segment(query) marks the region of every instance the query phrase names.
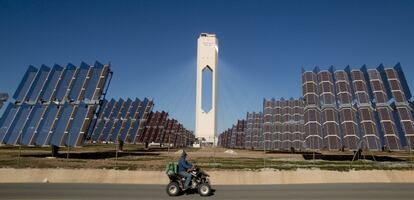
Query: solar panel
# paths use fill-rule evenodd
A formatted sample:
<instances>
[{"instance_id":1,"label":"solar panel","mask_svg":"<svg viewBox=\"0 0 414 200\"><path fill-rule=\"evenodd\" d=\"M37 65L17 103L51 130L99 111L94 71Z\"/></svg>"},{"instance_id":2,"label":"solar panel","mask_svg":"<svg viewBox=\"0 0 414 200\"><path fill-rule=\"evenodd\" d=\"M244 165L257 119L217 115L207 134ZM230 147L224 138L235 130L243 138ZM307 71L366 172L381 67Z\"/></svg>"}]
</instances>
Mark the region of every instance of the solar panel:
<instances>
[{"instance_id":1,"label":"solar panel","mask_svg":"<svg viewBox=\"0 0 414 200\"><path fill-rule=\"evenodd\" d=\"M35 78L38 71L38 69L32 66L29 66L23 78L13 96L17 103L25 101L26 99L27 94L31 86L33 81Z\"/></svg>"},{"instance_id":2,"label":"solar panel","mask_svg":"<svg viewBox=\"0 0 414 200\"><path fill-rule=\"evenodd\" d=\"M364 76L362 71L360 70L352 70L351 74L353 82L353 86L357 102L359 106L370 105L369 95L368 94L368 90Z\"/></svg>"},{"instance_id":3,"label":"solar panel","mask_svg":"<svg viewBox=\"0 0 414 200\"><path fill-rule=\"evenodd\" d=\"M102 133L99 138L98 141L101 141L108 142L113 128L114 128L115 120L116 119L110 118L112 119L108 119L105 123L105 126L103 130L102 129Z\"/></svg>"},{"instance_id":4,"label":"solar panel","mask_svg":"<svg viewBox=\"0 0 414 200\"><path fill-rule=\"evenodd\" d=\"M263 118L262 113L258 113L254 112L252 113L248 113L247 124L247 129L246 131L248 136L245 138L250 139L250 141L245 139L247 144L252 148L255 149L262 148L261 146L263 145L262 136L262 132Z\"/></svg>"},{"instance_id":5,"label":"solar panel","mask_svg":"<svg viewBox=\"0 0 414 200\"><path fill-rule=\"evenodd\" d=\"M178 121L174 120L174 122L172 126L171 135L169 139L172 145L173 144L175 147L176 145L176 140L178 133L179 125Z\"/></svg>"},{"instance_id":6,"label":"solar panel","mask_svg":"<svg viewBox=\"0 0 414 200\"><path fill-rule=\"evenodd\" d=\"M380 75L377 70L369 70L367 71L364 69L369 82L366 82L364 76L363 71L359 70L353 70L353 75L354 89L356 90L358 103L358 113L360 120L361 134L363 139L365 139L366 143L363 147L373 150L380 150L380 141L379 134L376 128L376 123L377 123L372 114L374 111L371 102L372 101L376 103L377 106L383 105L387 100L386 94L384 91L384 89ZM368 88L367 84L369 84L372 91L373 100L370 100L368 93Z\"/></svg>"},{"instance_id":7,"label":"solar panel","mask_svg":"<svg viewBox=\"0 0 414 200\"><path fill-rule=\"evenodd\" d=\"M87 100L98 100L102 94L106 78L107 77L110 70L109 71L109 66L96 62L93 67L90 71L88 77L89 78L88 83L85 89L84 99Z\"/></svg>"},{"instance_id":8,"label":"solar panel","mask_svg":"<svg viewBox=\"0 0 414 200\"><path fill-rule=\"evenodd\" d=\"M236 137L236 126L233 124L231 129L230 130L229 136L230 140L229 144L229 148L233 148L235 147Z\"/></svg>"},{"instance_id":9,"label":"solar panel","mask_svg":"<svg viewBox=\"0 0 414 200\"><path fill-rule=\"evenodd\" d=\"M35 135L37 132L36 131L38 128L42 118L47 108L47 106L45 105L41 105L37 104L39 105L35 105L25 126L23 130L22 131L23 136L22 134L21 143L19 144L26 145L33 145L33 139Z\"/></svg>"},{"instance_id":10,"label":"solar panel","mask_svg":"<svg viewBox=\"0 0 414 200\"><path fill-rule=\"evenodd\" d=\"M338 114L336 108L336 102L333 76L331 72L327 70L323 70L318 73L319 87L319 92L321 105L322 129L324 137L325 146L330 150L336 150L341 148L342 144L339 126L339 121Z\"/></svg>"},{"instance_id":11,"label":"solar panel","mask_svg":"<svg viewBox=\"0 0 414 200\"><path fill-rule=\"evenodd\" d=\"M47 109L44 115L36 132L38 133L34 136L34 143L37 145L45 145L49 144L50 138L53 132L57 117L62 110L61 108L55 105L51 104L47 107Z\"/></svg>"},{"instance_id":12,"label":"solar panel","mask_svg":"<svg viewBox=\"0 0 414 200\"><path fill-rule=\"evenodd\" d=\"M413 116L411 111L412 109L410 106L409 97L411 97L411 93L408 88L403 71L399 65L398 65L393 68L381 69L379 70L383 70L383 73L387 80L386 84L393 101L395 117L394 121L399 130L401 130L400 138L401 145L406 148L414 149L414 125Z\"/></svg>"},{"instance_id":13,"label":"solar panel","mask_svg":"<svg viewBox=\"0 0 414 200\"><path fill-rule=\"evenodd\" d=\"M55 128L51 137L50 144L56 146L63 146L64 144L64 140L66 137L68 132L69 124L72 114L75 110L75 106L70 104L65 104L64 106L59 109L62 109L61 113L56 120L57 120Z\"/></svg>"},{"instance_id":14,"label":"solar panel","mask_svg":"<svg viewBox=\"0 0 414 200\"><path fill-rule=\"evenodd\" d=\"M132 104L128 114L129 116L127 117L135 118L135 114L137 111L141 101L139 99L135 99L135 100Z\"/></svg>"},{"instance_id":15,"label":"solar panel","mask_svg":"<svg viewBox=\"0 0 414 200\"><path fill-rule=\"evenodd\" d=\"M114 123L111 135L108 141L117 142L119 139L120 141L120 134L119 134L122 128L123 124L123 120L119 119L114 119Z\"/></svg>"},{"instance_id":16,"label":"solar panel","mask_svg":"<svg viewBox=\"0 0 414 200\"><path fill-rule=\"evenodd\" d=\"M302 75L302 84L304 88L303 92L304 100L304 122L305 142L305 146L310 149L316 150L321 148L323 144L323 138L321 126L321 115L319 109L320 104L319 95L319 90L322 90L321 85L318 90L318 76L315 72L309 71L305 71ZM328 78L326 73L320 73L320 79L326 80Z\"/></svg>"},{"instance_id":17,"label":"solar panel","mask_svg":"<svg viewBox=\"0 0 414 200\"><path fill-rule=\"evenodd\" d=\"M374 69L369 69L368 72L369 77L373 94L377 106L379 106L382 104L387 104L388 100L387 94L385 90L385 88L380 75L378 71Z\"/></svg>"},{"instance_id":18,"label":"solar panel","mask_svg":"<svg viewBox=\"0 0 414 200\"><path fill-rule=\"evenodd\" d=\"M399 118L399 122L405 138L405 145L409 148L413 149L414 147L414 130L413 115L412 115L409 107L404 106L400 106L395 109L397 109L397 113Z\"/></svg>"},{"instance_id":19,"label":"solar panel","mask_svg":"<svg viewBox=\"0 0 414 200\"><path fill-rule=\"evenodd\" d=\"M273 132L273 112L272 114L273 104L274 100L267 100L265 99L263 103L263 122L264 120L263 129L263 136L266 150L267 149L271 149L271 136Z\"/></svg>"},{"instance_id":20,"label":"solar panel","mask_svg":"<svg viewBox=\"0 0 414 200\"><path fill-rule=\"evenodd\" d=\"M84 87L86 83L86 78L89 72L90 68L86 63L82 63L80 67L80 68L77 69L77 72L75 76L74 75L74 80L72 81L72 85L68 97L69 101L78 101L83 100L82 95L82 94L84 91Z\"/></svg>"},{"instance_id":21,"label":"solar panel","mask_svg":"<svg viewBox=\"0 0 414 200\"><path fill-rule=\"evenodd\" d=\"M68 146L77 146L82 144L84 137L85 139L85 134L93 116L93 112L94 106L90 106L85 104L81 104L77 106L76 107L76 111L72 116L71 126L70 127L68 131L67 140L65 140L65 145Z\"/></svg>"},{"instance_id":22,"label":"solar panel","mask_svg":"<svg viewBox=\"0 0 414 200\"><path fill-rule=\"evenodd\" d=\"M132 122L131 118L127 118L126 122L124 124L123 130L122 128L120 135L121 133L120 139L121 137L121 141L126 142L127 140L128 135L129 137L129 133L131 129L131 127L133 122Z\"/></svg>"},{"instance_id":23,"label":"solar panel","mask_svg":"<svg viewBox=\"0 0 414 200\"><path fill-rule=\"evenodd\" d=\"M55 64L48 77L42 90L40 94L40 101L43 103L45 103L53 100L54 98L54 94L56 93L55 88L56 88L61 76L62 76L64 69L64 68L56 64Z\"/></svg>"},{"instance_id":24,"label":"solar panel","mask_svg":"<svg viewBox=\"0 0 414 200\"><path fill-rule=\"evenodd\" d=\"M16 144L16 143L20 136L23 128L30 112L31 110L31 106L26 104L23 104L18 111L14 120L7 132L3 142L7 144Z\"/></svg>"},{"instance_id":25,"label":"solar panel","mask_svg":"<svg viewBox=\"0 0 414 200\"><path fill-rule=\"evenodd\" d=\"M335 96L333 82L332 76L330 72L328 71L322 71L318 73L319 85L319 90L320 100L322 104L322 106L327 105L335 105Z\"/></svg>"},{"instance_id":26,"label":"solar panel","mask_svg":"<svg viewBox=\"0 0 414 200\"><path fill-rule=\"evenodd\" d=\"M3 114L1 122L0 133L0 142L4 142L5 140L6 135L10 128L11 124L12 124L17 112L18 112L19 108L20 107L14 104L10 103L9 102L8 106Z\"/></svg>"},{"instance_id":27,"label":"solar panel","mask_svg":"<svg viewBox=\"0 0 414 200\"><path fill-rule=\"evenodd\" d=\"M276 100L273 105L274 105L273 110L273 145L274 149L279 150L281 149L282 145L282 140L281 136L282 132L282 107L281 102L280 100Z\"/></svg>"},{"instance_id":28,"label":"solar panel","mask_svg":"<svg viewBox=\"0 0 414 200\"><path fill-rule=\"evenodd\" d=\"M322 148L323 146L323 136L322 129L320 121L321 121L321 114L318 108L306 108L306 106L305 105L304 118L304 128L306 137L305 138L305 144L307 148L314 150L318 150Z\"/></svg>"},{"instance_id":29,"label":"solar panel","mask_svg":"<svg viewBox=\"0 0 414 200\"><path fill-rule=\"evenodd\" d=\"M401 150L399 138L397 134L397 132L392 114L391 108L387 107L376 107L379 118L380 125L384 136L386 148L388 148L391 150Z\"/></svg>"},{"instance_id":30,"label":"solar panel","mask_svg":"<svg viewBox=\"0 0 414 200\"><path fill-rule=\"evenodd\" d=\"M111 141L111 137L117 123L119 119L120 113L120 111L123 106L125 102L122 98L118 101L117 101L109 115L109 121L107 121L101 137L101 140L106 141L106 142Z\"/></svg>"},{"instance_id":31,"label":"solar panel","mask_svg":"<svg viewBox=\"0 0 414 200\"><path fill-rule=\"evenodd\" d=\"M98 119L96 123L96 125L91 138L92 141L96 141L100 140L100 138L105 127L106 121L105 119Z\"/></svg>"},{"instance_id":32,"label":"solar panel","mask_svg":"<svg viewBox=\"0 0 414 200\"><path fill-rule=\"evenodd\" d=\"M403 104L407 102L408 100L405 96L400 80L400 79L397 72L394 68L389 68L384 70L383 68L379 68L379 70L381 70L384 75L384 79L386 77L388 81L385 81L386 86L389 91L390 96L392 96L396 102L398 104L403 103Z\"/></svg>"},{"instance_id":33,"label":"solar panel","mask_svg":"<svg viewBox=\"0 0 414 200\"><path fill-rule=\"evenodd\" d=\"M125 127L125 119L129 109L132 102L132 100L128 98L127 101L124 102L118 114L114 120L114 127L113 129L109 140L114 142L119 140L121 128L122 129L124 125Z\"/></svg>"},{"instance_id":34,"label":"solar panel","mask_svg":"<svg viewBox=\"0 0 414 200\"><path fill-rule=\"evenodd\" d=\"M399 64L393 68L384 69L382 65L376 69L368 69L364 66L359 69L351 70L349 66L343 70L334 70L332 66L329 70L320 70L316 68L312 71L303 71L302 76L302 87L303 101L300 107L300 101L265 99L263 103L263 114L261 119L257 118L255 113L247 113L246 120L246 128L243 136L245 148L251 148L255 149L262 148L264 143L266 149L306 148L316 150L326 149L331 150L345 149L350 150L356 150L360 148L374 150L380 150L384 147L393 150L400 150L404 148L414 148L414 125L411 104L408 100L412 97L400 65ZM219 142L224 145L236 137L236 147L238 135L232 136L232 129L223 132Z\"/></svg>"},{"instance_id":35,"label":"solar panel","mask_svg":"<svg viewBox=\"0 0 414 200\"><path fill-rule=\"evenodd\" d=\"M56 94L54 100L55 101L64 101L66 97L71 84L74 79L74 76L77 70L77 69L74 65L70 64L68 64L63 73L60 80L58 85L56 89Z\"/></svg>"},{"instance_id":36,"label":"solar panel","mask_svg":"<svg viewBox=\"0 0 414 200\"><path fill-rule=\"evenodd\" d=\"M244 120L238 120L237 122L236 129L237 133L236 134L236 148L244 148L245 134L246 121Z\"/></svg>"},{"instance_id":37,"label":"solar panel","mask_svg":"<svg viewBox=\"0 0 414 200\"><path fill-rule=\"evenodd\" d=\"M253 118L253 113L249 113L249 111L246 115L246 123L245 140L245 148L247 149L251 149L252 147L252 138L253 122L254 116ZM225 136L223 136L223 142L225 145Z\"/></svg>"},{"instance_id":38,"label":"solar panel","mask_svg":"<svg viewBox=\"0 0 414 200\"><path fill-rule=\"evenodd\" d=\"M170 143L173 132L174 123L176 123L176 120L172 119L167 119L166 125L164 131L163 143ZM221 140L223 139L222 137Z\"/></svg>"},{"instance_id":39,"label":"solar panel","mask_svg":"<svg viewBox=\"0 0 414 200\"><path fill-rule=\"evenodd\" d=\"M164 128L166 119L168 115L167 113L163 111L162 112L156 111L158 112L151 112L149 116L147 124L143 132L142 131L142 135L139 139L140 143L141 142L147 143L156 142L157 136L161 134Z\"/></svg>"},{"instance_id":40,"label":"solar panel","mask_svg":"<svg viewBox=\"0 0 414 200\"><path fill-rule=\"evenodd\" d=\"M150 114L153 107L153 102L148 100L146 97L139 106L137 111L135 115L136 117L136 119L138 119L142 122L138 128L137 126L137 131L132 134L132 137L133 141L143 142L144 140L145 135L143 134L145 126L145 123L148 121L149 115Z\"/></svg>"},{"instance_id":41,"label":"solar panel","mask_svg":"<svg viewBox=\"0 0 414 200\"><path fill-rule=\"evenodd\" d=\"M302 84L304 88L303 93L303 94L305 101L305 106L319 106L318 89L317 79L317 75L313 72L309 71L305 72L304 72L302 76L303 78L303 82Z\"/></svg>"},{"instance_id":42,"label":"solar panel","mask_svg":"<svg viewBox=\"0 0 414 200\"><path fill-rule=\"evenodd\" d=\"M325 132L325 147L326 145L329 150L337 150L341 148L342 147L342 143L339 131L339 123L338 114L335 108L326 108L322 110L323 120L324 118L322 127L324 132Z\"/></svg>"},{"instance_id":43,"label":"solar panel","mask_svg":"<svg viewBox=\"0 0 414 200\"><path fill-rule=\"evenodd\" d=\"M27 98L26 99L28 102L35 103L37 102L39 95L48 77L50 70L50 68L44 65L43 65L38 72L28 92Z\"/></svg>"},{"instance_id":44,"label":"solar panel","mask_svg":"<svg viewBox=\"0 0 414 200\"><path fill-rule=\"evenodd\" d=\"M79 69L70 63L65 69L56 64L52 69L44 65L40 69L30 66L26 72L14 95L15 103L6 110L1 121L1 125L0 136L1 142L11 145L19 144L26 145L39 145L72 146L81 145L86 137L85 134L89 132L92 119L99 102L84 102L83 98L86 87L90 82L89 71L93 68L84 63ZM108 74L99 74L99 80L104 83L99 86L103 89L109 74L109 66L105 64ZM100 100L102 94L96 94L97 100Z\"/></svg>"},{"instance_id":45,"label":"solar panel","mask_svg":"<svg viewBox=\"0 0 414 200\"><path fill-rule=\"evenodd\" d=\"M263 141L267 150L290 150L292 147L296 149L302 149L303 145L303 128L299 128L303 125L303 99L292 99L287 100L283 99L278 100L272 99L269 100L265 99L263 105L263 114L262 121L255 119L255 113L248 113L246 120L246 127L244 136L245 138L245 145L255 148L262 148ZM263 134L256 133L261 130ZM250 140L252 144L248 144Z\"/></svg>"},{"instance_id":46,"label":"solar panel","mask_svg":"<svg viewBox=\"0 0 414 200\"><path fill-rule=\"evenodd\" d=\"M343 134L343 138L342 147L345 149L353 150L357 150L358 148L358 141L360 140L358 128L357 117L357 112L354 107L348 106L340 108L339 112L341 129Z\"/></svg>"},{"instance_id":47,"label":"solar panel","mask_svg":"<svg viewBox=\"0 0 414 200\"><path fill-rule=\"evenodd\" d=\"M140 120L135 120L132 125L132 129L130 131L130 136L129 140L126 140L131 143L135 143L136 141L136 136L140 130L140 127L142 127L144 122Z\"/></svg>"}]
</instances>

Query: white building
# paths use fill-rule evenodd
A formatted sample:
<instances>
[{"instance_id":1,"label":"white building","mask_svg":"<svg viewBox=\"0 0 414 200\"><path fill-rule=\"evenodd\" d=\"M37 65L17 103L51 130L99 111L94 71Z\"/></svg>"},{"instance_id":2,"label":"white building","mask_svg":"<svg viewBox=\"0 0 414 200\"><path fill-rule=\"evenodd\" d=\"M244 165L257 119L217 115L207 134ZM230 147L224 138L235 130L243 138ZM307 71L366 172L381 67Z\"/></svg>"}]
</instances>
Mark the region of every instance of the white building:
<instances>
[{"instance_id":1,"label":"white building","mask_svg":"<svg viewBox=\"0 0 414 200\"><path fill-rule=\"evenodd\" d=\"M217 88L218 62L218 41L215 34L201 33L198 39L197 58L197 75L196 108L196 117L195 134L199 141L205 141L202 143L212 144L216 145L217 141L216 139L217 125ZM211 104L208 109L203 108L203 100L207 100L203 96L203 70L211 70Z\"/></svg>"}]
</instances>

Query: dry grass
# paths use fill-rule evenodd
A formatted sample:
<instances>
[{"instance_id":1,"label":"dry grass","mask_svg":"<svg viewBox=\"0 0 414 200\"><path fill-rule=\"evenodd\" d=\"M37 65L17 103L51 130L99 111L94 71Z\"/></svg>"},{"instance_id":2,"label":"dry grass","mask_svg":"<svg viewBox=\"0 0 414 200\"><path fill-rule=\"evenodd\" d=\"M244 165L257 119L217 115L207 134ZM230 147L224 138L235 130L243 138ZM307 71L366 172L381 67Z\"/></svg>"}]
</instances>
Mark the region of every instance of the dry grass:
<instances>
[{"instance_id":1,"label":"dry grass","mask_svg":"<svg viewBox=\"0 0 414 200\"><path fill-rule=\"evenodd\" d=\"M164 170L165 164L177 160L178 156L175 152L179 149L151 148L145 151L142 146L136 145L124 145L124 151L119 152L117 157L115 152L116 146L112 144L105 145L89 145L79 148L69 149L69 156L67 148L60 148L60 154L55 158L51 158L51 151L50 147L25 147L19 150L19 147L4 146L0 147L0 167L17 168L77 168L135 170ZM301 154L283 153L265 153L261 151L235 150L235 154L224 153L227 149L219 148L210 148L196 149L188 148L189 160L199 166L206 169L223 170L259 170L265 168L269 168L279 170L294 170L300 168L308 169L313 168L318 168L322 169L344 171L352 169L357 170L382 169L389 170L408 170L413 169L414 164L410 160L410 154L403 152L395 153L377 152L377 155L397 157L403 161L395 162L379 162L363 160L355 161L351 165L350 161L305 160Z\"/></svg>"}]
</instances>

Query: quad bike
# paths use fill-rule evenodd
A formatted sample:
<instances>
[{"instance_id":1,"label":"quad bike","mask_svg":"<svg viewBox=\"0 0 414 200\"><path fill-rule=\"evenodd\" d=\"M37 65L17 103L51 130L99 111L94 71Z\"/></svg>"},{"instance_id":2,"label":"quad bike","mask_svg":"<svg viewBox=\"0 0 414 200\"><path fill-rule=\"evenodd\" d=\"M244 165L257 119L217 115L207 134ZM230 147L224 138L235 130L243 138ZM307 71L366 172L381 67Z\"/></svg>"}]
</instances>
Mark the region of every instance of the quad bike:
<instances>
[{"instance_id":1,"label":"quad bike","mask_svg":"<svg viewBox=\"0 0 414 200\"><path fill-rule=\"evenodd\" d=\"M195 166L188 172L192 175L189 188L186 190L193 190L197 191L200 196L210 196L211 194L211 188L210 183L208 177L210 176L199 168ZM185 179L187 179L179 174L178 175L177 168L178 168L175 163L170 163L167 167L167 172L166 172L170 180L170 182L167 186L166 191L169 196L177 196L183 192L184 191L184 187Z\"/></svg>"}]
</instances>

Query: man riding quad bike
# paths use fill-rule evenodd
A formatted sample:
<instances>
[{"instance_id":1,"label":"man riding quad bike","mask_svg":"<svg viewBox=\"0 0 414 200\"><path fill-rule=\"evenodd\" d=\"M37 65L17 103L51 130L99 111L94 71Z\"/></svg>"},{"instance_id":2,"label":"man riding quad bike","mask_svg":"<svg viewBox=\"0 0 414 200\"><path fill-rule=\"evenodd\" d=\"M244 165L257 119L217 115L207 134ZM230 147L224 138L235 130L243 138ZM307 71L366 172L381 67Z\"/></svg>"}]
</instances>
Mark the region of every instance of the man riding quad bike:
<instances>
[{"instance_id":1,"label":"man riding quad bike","mask_svg":"<svg viewBox=\"0 0 414 200\"><path fill-rule=\"evenodd\" d=\"M180 158L178 164L172 163L167 164L166 172L171 182L167 186L166 191L169 196L175 196L179 195L182 191L193 190L197 190L200 196L209 196L211 193L211 187L208 179L209 175L195 166L191 164L186 160L187 156L186 152L183 150Z\"/></svg>"}]
</instances>

